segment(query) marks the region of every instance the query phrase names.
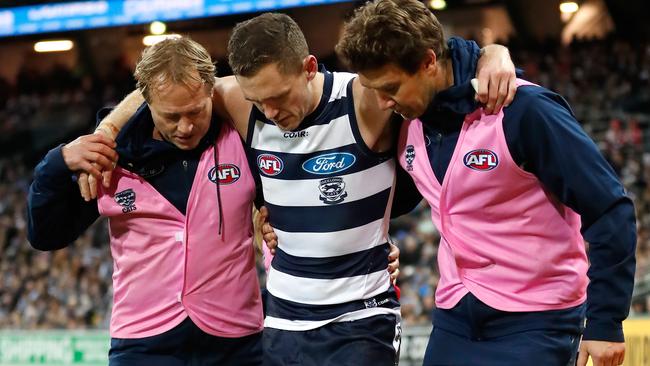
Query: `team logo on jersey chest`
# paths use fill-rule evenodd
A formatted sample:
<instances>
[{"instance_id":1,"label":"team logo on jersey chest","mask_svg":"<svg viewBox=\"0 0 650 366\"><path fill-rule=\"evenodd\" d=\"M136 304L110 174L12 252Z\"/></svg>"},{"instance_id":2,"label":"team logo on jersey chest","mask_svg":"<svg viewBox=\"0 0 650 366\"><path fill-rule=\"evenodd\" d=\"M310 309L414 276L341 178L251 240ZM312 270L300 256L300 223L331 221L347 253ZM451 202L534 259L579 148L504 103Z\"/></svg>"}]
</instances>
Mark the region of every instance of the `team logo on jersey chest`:
<instances>
[{"instance_id":1,"label":"team logo on jersey chest","mask_svg":"<svg viewBox=\"0 0 650 366\"><path fill-rule=\"evenodd\" d=\"M208 179L214 183L218 180L220 185L226 185L231 184L235 182L240 178L241 172L238 166L234 164L220 164L216 170L216 167L211 168L208 174Z\"/></svg>"},{"instance_id":2,"label":"team logo on jersey chest","mask_svg":"<svg viewBox=\"0 0 650 366\"><path fill-rule=\"evenodd\" d=\"M321 175L338 173L348 169L356 162L356 158L354 154L342 152L343 153L333 153L323 154L306 160L302 165L302 169L310 173Z\"/></svg>"},{"instance_id":3,"label":"team logo on jersey chest","mask_svg":"<svg viewBox=\"0 0 650 366\"><path fill-rule=\"evenodd\" d=\"M486 171L494 169L498 166L498 156L493 151L486 149L476 149L478 150L473 150L465 154L463 161L466 166L471 169L479 171Z\"/></svg>"},{"instance_id":4,"label":"team logo on jersey chest","mask_svg":"<svg viewBox=\"0 0 650 366\"><path fill-rule=\"evenodd\" d=\"M122 191L115 194L114 198L117 203L122 207L122 213L128 213L136 210L135 202L136 198L136 195L133 189L127 189Z\"/></svg>"},{"instance_id":5,"label":"team logo on jersey chest","mask_svg":"<svg viewBox=\"0 0 650 366\"><path fill-rule=\"evenodd\" d=\"M283 169L283 161L278 157L272 154L260 154L257 159L258 166L261 172L269 176L274 176L279 174Z\"/></svg>"},{"instance_id":6,"label":"team logo on jersey chest","mask_svg":"<svg viewBox=\"0 0 650 366\"><path fill-rule=\"evenodd\" d=\"M333 177L320 180L319 185L320 197L318 198L326 204L336 204L342 202L348 195L344 188L346 187L345 183L341 177Z\"/></svg>"},{"instance_id":7,"label":"team logo on jersey chest","mask_svg":"<svg viewBox=\"0 0 650 366\"><path fill-rule=\"evenodd\" d=\"M415 158L415 150L413 145L408 145L406 146L405 155L405 160L407 164L406 168L408 172L413 170L413 168L412 164Z\"/></svg>"}]
</instances>

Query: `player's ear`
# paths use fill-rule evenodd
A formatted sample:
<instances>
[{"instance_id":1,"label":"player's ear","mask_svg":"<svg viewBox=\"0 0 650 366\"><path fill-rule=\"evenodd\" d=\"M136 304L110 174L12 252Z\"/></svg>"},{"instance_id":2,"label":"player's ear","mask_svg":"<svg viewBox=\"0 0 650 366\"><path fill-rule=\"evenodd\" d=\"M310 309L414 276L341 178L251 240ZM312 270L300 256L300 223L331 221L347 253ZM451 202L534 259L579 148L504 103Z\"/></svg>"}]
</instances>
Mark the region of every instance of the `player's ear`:
<instances>
[{"instance_id":1,"label":"player's ear","mask_svg":"<svg viewBox=\"0 0 650 366\"><path fill-rule=\"evenodd\" d=\"M317 74L318 70L318 62L315 56L313 55L308 55L308 56L304 58L302 63L303 71L306 75L308 81L314 79Z\"/></svg>"}]
</instances>

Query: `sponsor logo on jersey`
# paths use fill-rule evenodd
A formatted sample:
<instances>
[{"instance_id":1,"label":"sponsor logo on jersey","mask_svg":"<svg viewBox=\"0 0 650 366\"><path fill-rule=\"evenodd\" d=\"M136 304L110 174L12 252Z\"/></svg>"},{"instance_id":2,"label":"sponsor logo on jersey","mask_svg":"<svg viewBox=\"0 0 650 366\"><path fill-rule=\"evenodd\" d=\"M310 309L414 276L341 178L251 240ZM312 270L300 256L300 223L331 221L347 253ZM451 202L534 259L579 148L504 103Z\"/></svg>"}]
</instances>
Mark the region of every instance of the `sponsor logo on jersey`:
<instances>
[{"instance_id":1,"label":"sponsor logo on jersey","mask_svg":"<svg viewBox=\"0 0 650 366\"><path fill-rule=\"evenodd\" d=\"M366 308L372 308L381 306L389 302L390 300L387 298L377 301L376 298L372 298L370 299L364 300L364 304Z\"/></svg>"},{"instance_id":2,"label":"sponsor logo on jersey","mask_svg":"<svg viewBox=\"0 0 650 366\"><path fill-rule=\"evenodd\" d=\"M302 164L302 169L310 173L320 175L331 174L335 174L344 171L353 166L356 161L355 154L341 152L343 153L330 153L317 156L309 159Z\"/></svg>"},{"instance_id":3,"label":"sponsor logo on jersey","mask_svg":"<svg viewBox=\"0 0 650 366\"><path fill-rule=\"evenodd\" d=\"M486 149L476 149L478 150L473 150L465 154L463 161L466 166L471 169L479 171L486 171L491 170L497 167L498 163L498 159L497 155L493 151Z\"/></svg>"},{"instance_id":4,"label":"sponsor logo on jersey","mask_svg":"<svg viewBox=\"0 0 650 366\"><path fill-rule=\"evenodd\" d=\"M408 145L406 146L405 155L405 160L407 164L406 168L407 168L408 172L413 170L413 168L412 164L415 158L415 150L413 145Z\"/></svg>"},{"instance_id":5,"label":"sponsor logo on jersey","mask_svg":"<svg viewBox=\"0 0 650 366\"><path fill-rule=\"evenodd\" d=\"M366 308L374 308L378 306L378 303L375 298L371 298L371 299L364 300L364 304Z\"/></svg>"},{"instance_id":6,"label":"sponsor logo on jersey","mask_svg":"<svg viewBox=\"0 0 650 366\"><path fill-rule=\"evenodd\" d=\"M320 180L319 185L320 197L318 198L326 204L336 204L341 202L347 197L347 193L345 190L345 183L341 177L333 177Z\"/></svg>"},{"instance_id":7,"label":"sponsor logo on jersey","mask_svg":"<svg viewBox=\"0 0 650 366\"><path fill-rule=\"evenodd\" d=\"M216 170L216 167L212 167L208 173L208 179L214 183L218 180L220 185L226 185L231 184L235 182L240 178L241 172L238 166L231 164L220 164Z\"/></svg>"},{"instance_id":8,"label":"sponsor logo on jersey","mask_svg":"<svg viewBox=\"0 0 650 366\"><path fill-rule=\"evenodd\" d=\"M122 191L115 194L114 198L116 202L122 207L122 213L128 213L134 211L137 209L135 205L136 195L133 189L127 189Z\"/></svg>"},{"instance_id":9,"label":"sponsor logo on jersey","mask_svg":"<svg viewBox=\"0 0 650 366\"><path fill-rule=\"evenodd\" d=\"M308 137L309 135L308 131L293 131L291 132L284 132L283 135L284 138L288 138L290 139L295 138L299 138Z\"/></svg>"},{"instance_id":10,"label":"sponsor logo on jersey","mask_svg":"<svg viewBox=\"0 0 650 366\"><path fill-rule=\"evenodd\" d=\"M258 166L261 172L269 176L274 176L279 174L283 169L283 161L278 157L272 154L262 154L258 156L257 161Z\"/></svg>"}]
</instances>

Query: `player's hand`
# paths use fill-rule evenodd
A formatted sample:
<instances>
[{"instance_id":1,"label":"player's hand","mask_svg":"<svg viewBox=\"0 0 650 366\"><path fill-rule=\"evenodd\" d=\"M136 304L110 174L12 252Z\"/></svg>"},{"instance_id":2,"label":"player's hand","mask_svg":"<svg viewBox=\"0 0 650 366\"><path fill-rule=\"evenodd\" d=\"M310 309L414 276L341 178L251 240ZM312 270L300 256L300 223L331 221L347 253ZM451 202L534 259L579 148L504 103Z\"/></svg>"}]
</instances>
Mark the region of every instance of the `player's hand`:
<instances>
[{"instance_id":1,"label":"player's hand","mask_svg":"<svg viewBox=\"0 0 650 366\"><path fill-rule=\"evenodd\" d=\"M399 257L400 251L398 247L390 243L390 250L388 258L389 260L388 271L390 274L391 281L394 285L399 275Z\"/></svg>"},{"instance_id":2,"label":"player's hand","mask_svg":"<svg viewBox=\"0 0 650 366\"><path fill-rule=\"evenodd\" d=\"M97 198L97 190L98 184L97 180L94 176L84 172L80 172L77 176L77 183L79 187L82 197L87 201ZM101 172L102 178L102 183L104 187L109 188L113 170L104 170Z\"/></svg>"},{"instance_id":3,"label":"player's hand","mask_svg":"<svg viewBox=\"0 0 650 366\"><path fill-rule=\"evenodd\" d=\"M580 345L577 366L586 366L589 356L592 360L593 366L615 366L622 365L625 357L625 342L613 342L589 340L583 340Z\"/></svg>"},{"instance_id":4,"label":"player's hand","mask_svg":"<svg viewBox=\"0 0 650 366\"><path fill-rule=\"evenodd\" d=\"M97 185L95 177L88 174L89 173L81 172L77 174L77 183L80 190L80 194L84 199L87 202L96 197L97 193Z\"/></svg>"},{"instance_id":5,"label":"player's hand","mask_svg":"<svg viewBox=\"0 0 650 366\"><path fill-rule=\"evenodd\" d=\"M262 206L259 211L258 219L260 223L258 223L261 228L263 238L272 255L275 255L277 244L278 246L277 237L274 231L268 220L269 215L268 210L265 206Z\"/></svg>"},{"instance_id":6,"label":"player's hand","mask_svg":"<svg viewBox=\"0 0 650 366\"><path fill-rule=\"evenodd\" d=\"M514 98L516 90L516 77L515 68L510 56L507 48L499 45L491 45L483 48L482 55L479 59L477 67L478 89L476 99L485 106L484 111L488 114L498 113L502 107L506 107L511 103Z\"/></svg>"}]
</instances>

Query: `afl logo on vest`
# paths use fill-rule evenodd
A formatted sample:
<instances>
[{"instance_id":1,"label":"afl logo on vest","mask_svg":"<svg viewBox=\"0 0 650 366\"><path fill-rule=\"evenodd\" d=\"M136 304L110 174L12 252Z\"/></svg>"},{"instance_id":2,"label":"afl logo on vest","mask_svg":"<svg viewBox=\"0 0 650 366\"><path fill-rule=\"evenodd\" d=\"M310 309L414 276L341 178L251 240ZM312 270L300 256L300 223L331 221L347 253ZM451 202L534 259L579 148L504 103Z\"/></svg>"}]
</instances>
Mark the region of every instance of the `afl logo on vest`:
<instances>
[{"instance_id":1,"label":"afl logo on vest","mask_svg":"<svg viewBox=\"0 0 650 366\"><path fill-rule=\"evenodd\" d=\"M211 182L216 183L218 177L219 184L224 185L232 184L237 181L240 177L240 169L236 165L232 164L220 164L218 167L218 173L215 167L211 168L208 173L208 177Z\"/></svg>"},{"instance_id":2,"label":"afl logo on vest","mask_svg":"<svg viewBox=\"0 0 650 366\"><path fill-rule=\"evenodd\" d=\"M257 160L258 166L261 172L268 176L274 176L279 174L283 169L283 161L275 155L269 154L263 154L258 156Z\"/></svg>"},{"instance_id":3,"label":"afl logo on vest","mask_svg":"<svg viewBox=\"0 0 650 366\"><path fill-rule=\"evenodd\" d=\"M498 158L496 154L490 150L484 149L479 149L468 152L464 157L464 163L468 168L479 171L488 171L493 169L498 166Z\"/></svg>"}]
</instances>

